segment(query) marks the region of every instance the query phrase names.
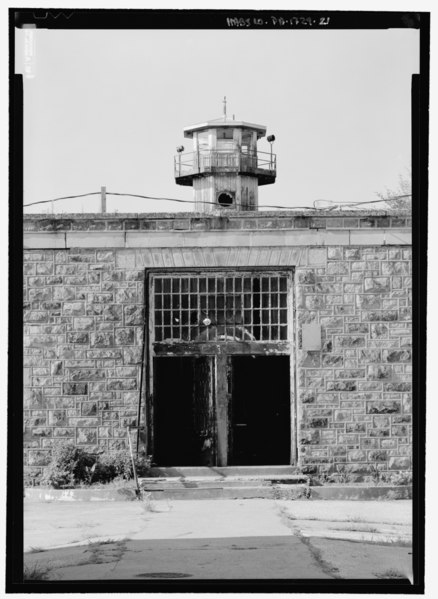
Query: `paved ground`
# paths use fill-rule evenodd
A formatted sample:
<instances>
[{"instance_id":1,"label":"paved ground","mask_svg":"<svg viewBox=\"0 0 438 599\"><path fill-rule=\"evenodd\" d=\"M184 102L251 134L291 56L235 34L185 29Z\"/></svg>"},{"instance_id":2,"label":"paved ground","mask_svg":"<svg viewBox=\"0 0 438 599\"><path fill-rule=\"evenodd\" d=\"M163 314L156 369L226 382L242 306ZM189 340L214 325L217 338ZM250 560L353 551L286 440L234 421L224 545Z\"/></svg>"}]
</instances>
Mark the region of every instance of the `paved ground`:
<instances>
[{"instance_id":1,"label":"paved ground","mask_svg":"<svg viewBox=\"0 0 438 599\"><path fill-rule=\"evenodd\" d=\"M216 500L158 501L152 504L143 502L25 503L24 524L25 563L27 570L46 571L49 580L162 579L209 579L384 578L411 577L411 549L408 544L411 533L411 501L366 502L352 501L281 501L252 499L248 500Z\"/></svg>"}]
</instances>

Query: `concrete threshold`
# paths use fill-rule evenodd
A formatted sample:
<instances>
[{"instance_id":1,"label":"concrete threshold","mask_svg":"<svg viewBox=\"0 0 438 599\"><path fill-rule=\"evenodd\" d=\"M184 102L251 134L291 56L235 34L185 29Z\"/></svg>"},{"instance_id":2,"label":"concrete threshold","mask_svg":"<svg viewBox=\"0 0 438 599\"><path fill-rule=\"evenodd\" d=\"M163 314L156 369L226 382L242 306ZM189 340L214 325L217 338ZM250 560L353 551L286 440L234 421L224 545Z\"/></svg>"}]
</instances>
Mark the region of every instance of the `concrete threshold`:
<instances>
[{"instance_id":1,"label":"concrete threshold","mask_svg":"<svg viewBox=\"0 0 438 599\"><path fill-rule=\"evenodd\" d=\"M216 481L209 481L210 484L201 484L193 486L189 484L178 486L152 485L142 486L146 496L153 500L168 499L182 500L205 499L248 499L265 498L283 500L325 500L332 501L343 500L364 501L407 499L412 499L412 486L393 486L339 485L312 487L302 484L280 484L261 481L257 485L249 481L235 481L230 486ZM25 502L57 502L80 501L84 502L101 501L135 501L137 497L134 487L115 489L94 488L86 489L69 489L29 488L25 489Z\"/></svg>"}]
</instances>

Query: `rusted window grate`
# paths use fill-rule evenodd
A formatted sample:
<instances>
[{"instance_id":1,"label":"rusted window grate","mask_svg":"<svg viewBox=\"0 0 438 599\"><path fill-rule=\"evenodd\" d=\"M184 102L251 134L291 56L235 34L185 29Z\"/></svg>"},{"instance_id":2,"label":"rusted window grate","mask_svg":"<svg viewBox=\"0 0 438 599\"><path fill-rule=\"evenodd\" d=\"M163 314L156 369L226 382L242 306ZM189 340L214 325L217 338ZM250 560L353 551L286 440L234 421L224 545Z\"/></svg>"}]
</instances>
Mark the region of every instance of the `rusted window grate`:
<instances>
[{"instance_id":1,"label":"rusted window grate","mask_svg":"<svg viewBox=\"0 0 438 599\"><path fill-rule=\"evenodd\" d=\"M154 305L154 327L155 341L185 342L192 341L200 342L211 341L286 341L288 337L287 326L287 313L288 279L286 275L274 274L215 274L205 275L201 274L161 275L155 275L152 280L152 294Z\"/></svg>"}]
</instances>

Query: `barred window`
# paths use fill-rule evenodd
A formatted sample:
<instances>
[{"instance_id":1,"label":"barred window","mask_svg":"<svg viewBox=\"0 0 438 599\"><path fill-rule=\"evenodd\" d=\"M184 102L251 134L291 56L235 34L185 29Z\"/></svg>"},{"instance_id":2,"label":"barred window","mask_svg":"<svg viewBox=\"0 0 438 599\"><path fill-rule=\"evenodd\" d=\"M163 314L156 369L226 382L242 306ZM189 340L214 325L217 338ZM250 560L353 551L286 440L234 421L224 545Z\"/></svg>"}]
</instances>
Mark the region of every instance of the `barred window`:
<instances>
[{"instance_id":1,"label":"barred window","mask_svg":"<svg viewBox=\"0 0 438 599\"><path fill-rule=\"evenodd\" d=\"M210 274L153 275L152 284L155 341L183 342L228 341L286 341L288 337L287 322L288 277L284 274L250 274L208 273Z\"/></svg>"}]
</instances>

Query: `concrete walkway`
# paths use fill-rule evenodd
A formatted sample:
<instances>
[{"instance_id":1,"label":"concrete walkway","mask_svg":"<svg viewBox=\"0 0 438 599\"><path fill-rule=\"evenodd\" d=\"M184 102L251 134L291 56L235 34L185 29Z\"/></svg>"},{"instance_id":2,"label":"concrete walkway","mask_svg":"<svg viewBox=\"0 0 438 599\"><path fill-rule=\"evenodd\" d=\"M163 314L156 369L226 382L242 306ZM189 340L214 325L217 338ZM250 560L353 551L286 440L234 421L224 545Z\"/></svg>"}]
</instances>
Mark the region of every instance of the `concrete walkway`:
<instances>
[{"instance_id":1,"label":"concrete walkway","mask_svg":"<svg viewBox=\"0 0 438 599\"><path fill-rule=\"evenodd\" d=\"M214 579L381 578L411 577L411 550L406 542L410 537L411 501L377 502L279 501L255 500L199 500L147 503L140 502L58 503L25 503L24 520L25 564L28 570L46 570L48 580L160 579Z\"/></svg>"}]
</instances>

